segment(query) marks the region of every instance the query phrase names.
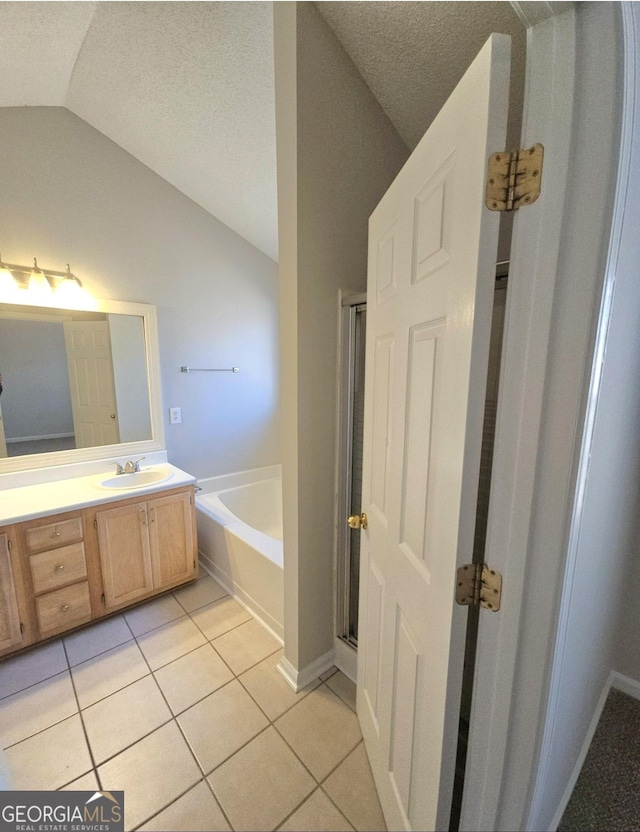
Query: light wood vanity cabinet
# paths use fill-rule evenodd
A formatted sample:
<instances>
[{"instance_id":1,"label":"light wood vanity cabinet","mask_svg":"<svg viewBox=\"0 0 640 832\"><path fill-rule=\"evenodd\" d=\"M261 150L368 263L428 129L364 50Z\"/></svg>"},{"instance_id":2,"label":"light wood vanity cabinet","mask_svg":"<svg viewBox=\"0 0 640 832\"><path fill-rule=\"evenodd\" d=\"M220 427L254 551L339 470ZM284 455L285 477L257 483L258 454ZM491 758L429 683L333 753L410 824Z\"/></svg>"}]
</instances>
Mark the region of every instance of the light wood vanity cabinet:
<instances>
[{"instance_id":1,"label":"light wood vanity cabinet","mask_svg":"<svg viewBox=\"0 0 640 832\"><path fill-rule=\"evenodd\" d=\"M0 656L14 652L33 643L59 634L193 579L197 555L193 486L186 486L143 498L129 498L72 512L55 515L0 528Z\"/></svg>"},{"instance_id":2,"label":"light wood vanity cabinet","mask_svg":"<svg viewBox=\"0 0 640 832\"><path fill-rule=\"evenodd\" d=\"M33 600L37 628L40 638L46 638L88 622L92 617L84 540L84 527L81 511L40 519L20 524L20 536L24 571L28 594Z\"/></svg>"},{"instance_id":3,"label":"light wood vanity cabinet","mask_svg":"<svg viewBox=\"0 0 640 832\"><path fill-rule=\"evenodd\" d=\"M25 625L26 614L19 559L15 551L17 546L5 529L5 533L0 533L0 655L10 652L25 646L31 642L31 628Z\"/></svg>"},{"instance_id":4,"label":"light wood vanity cabinet","mask_svg":"<svg viewBox=\"0 0 640 832\"><path fill-rule=\"evenodd\" d=\"M96 511L96 518L106 607L111 610L162 589L171 587L192 579L195 567L195 544L192 501L192 493L179 492L124 506Z\"/></svg>"}]
</instances>

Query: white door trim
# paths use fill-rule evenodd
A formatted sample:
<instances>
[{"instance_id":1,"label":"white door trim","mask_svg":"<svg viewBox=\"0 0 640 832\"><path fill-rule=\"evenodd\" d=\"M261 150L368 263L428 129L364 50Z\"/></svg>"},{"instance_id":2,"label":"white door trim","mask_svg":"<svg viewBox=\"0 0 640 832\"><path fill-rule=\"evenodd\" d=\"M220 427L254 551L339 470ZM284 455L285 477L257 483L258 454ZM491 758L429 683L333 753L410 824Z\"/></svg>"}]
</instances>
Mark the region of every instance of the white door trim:
<instances>
[{"instance_id":1,"label":"white door trim","mask_svg":"<svg viewBox=\"0 0 640 832\"><path fill-rule=\"evenodd\" d=\"M495 452L486 558L487 562L505 570L503 609L498 615L482 615L474 689L474 699L461 830L530 829L529 803L538 783L541 745L546 727L545 716L558 614L555 593L548 593L536 622L522 617L521 611L529 601L523 593L525 570L534 570L539 578L543 558L528 559L535 497L546 484L536 482L538 455L542 448L541 418L550 392L544 382L549 372L549 333L555 293L569 277L557 273L561 226L572 207L565 207L572 104L580 83L573 72L576 49L576 11L568 11L529 28L523 146L540 140L545 146L544 192L537 204L518 215L515 220ZM549 582L554 590L562 576L563 554L567 549L567 527L554 527L546 560L553 568ZM537 656L520 649L524 635L541 623ZM567 491L559 496L570 512L576 487L576 476L567 474ZM516 708L516 674L534 681ZM618 182L615 208L622 211L626 182ZM627 30L624 46L626 61L635 44ZM578 425L576 453L580 450L582 425ZM627 85L624 104L630 108L630 91ZM584 356L588 368L592 360L587 346ZM522 788L514 788L514 777Z\"/></svg>"},{"instance_id":2,"label":"white door trim","mask_svg":"<svg viewBox=\"0 0 640 832\"><path fill-rule=\"evenodd\" d=\"M571 11L561 17L553 17L529 29L522 144L544 143L543 193L536 203L515 215L504 336L485 562L502 571L505 583L502 609L498 614L482 614L480 619L466 777L460 829L493 830L496 825L506 753L512 692L518 649L521 605L531 516L553 302L569 159L574 78L575 13Z\"/></svg>"},{"instance_id":3,"label":"white door trim","mask_svg":"<svg viewBox=\"0 0 640 832\"><path fill-rule=\"evenodd\" d=\"M634 9L635 3L621 3L620 7L622 22L623 99L621 109L620 146L612 221L595 340L576 483L568 536L567 557L562 576L563 587L552 655L552 666L548 697L540 739L540 753L528 816L527 828L535 826L537 819L543 812L545 776L551 763L552 746L558 722L557 712L560 698L562 667L566 649L568 627L573 595L573 581L580 562L580 536L583 522L585 495L589 485L590 467L595 439L596 423L610 330L615 324L614 298L617 284L636 280L638 253L637 224L640 213L640 152L638 115L640 103L640 61L639 56L640 16ZM580 756L550 827L554 831L561 819L578 776L610 687L617 687L638 698L638 683L612 671L586 736Z\"/></svg>"}]
</instances>

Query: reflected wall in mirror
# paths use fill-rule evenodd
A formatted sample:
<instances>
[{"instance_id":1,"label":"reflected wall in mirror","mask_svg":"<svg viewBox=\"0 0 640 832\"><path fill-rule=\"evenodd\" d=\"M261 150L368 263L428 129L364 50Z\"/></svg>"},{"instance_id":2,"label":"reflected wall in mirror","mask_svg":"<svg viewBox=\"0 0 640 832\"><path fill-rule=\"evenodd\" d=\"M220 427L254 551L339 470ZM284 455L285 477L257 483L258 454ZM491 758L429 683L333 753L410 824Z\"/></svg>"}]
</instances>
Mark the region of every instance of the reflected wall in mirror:
<instances>
[{"instance_id":1,"label":"reflected wall in mirror","mask_svg":"<svg viewBox=\"0 0 640 832\"><path fill-rule=\"evenodd\" d=\"M149 440L153 439L144 318L138 315L80 311L0 304L0 372L3 390L0 396L0 457L15 457Z\"/></svg>"}]
</instances>

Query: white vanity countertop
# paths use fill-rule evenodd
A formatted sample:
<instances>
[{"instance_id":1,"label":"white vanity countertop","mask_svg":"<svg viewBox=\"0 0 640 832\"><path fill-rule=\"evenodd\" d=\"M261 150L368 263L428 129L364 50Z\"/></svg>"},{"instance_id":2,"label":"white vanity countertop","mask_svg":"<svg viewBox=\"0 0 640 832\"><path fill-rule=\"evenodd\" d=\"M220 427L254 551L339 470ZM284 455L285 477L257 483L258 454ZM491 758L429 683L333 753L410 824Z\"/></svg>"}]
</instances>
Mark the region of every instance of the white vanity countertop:
<instances>
[{"instance_id":1,"label":"white vanity countertop","mask_svg":"<svg viewBox=\"0 0 640 832\"><path fill-rule=\"evenodd\" d=\"M161 470L169 476L158 482L134 488L120 489L108 489L99 484L110 476L109 472L19 487L10 489L0 490L0 526L105 503L146 495L195 483L197 478L167 463L162 463L151 466L141 467L141 471L150 470Z\"/></svg>"}]
</instances>

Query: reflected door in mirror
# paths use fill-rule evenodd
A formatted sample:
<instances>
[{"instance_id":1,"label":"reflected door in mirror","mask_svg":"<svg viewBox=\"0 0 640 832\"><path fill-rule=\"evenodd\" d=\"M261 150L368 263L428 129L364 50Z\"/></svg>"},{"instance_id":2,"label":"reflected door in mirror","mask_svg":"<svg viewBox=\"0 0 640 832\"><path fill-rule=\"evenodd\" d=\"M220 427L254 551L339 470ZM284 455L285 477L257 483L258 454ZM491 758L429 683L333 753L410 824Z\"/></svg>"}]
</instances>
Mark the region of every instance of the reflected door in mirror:
<instances>
[{"instance_id":1,"label":"reflected door in mirror","mask_svg":"<svg viewBox=\"0 0 640 832\"><path fill-rule=\"evenodd\" d=\"M76 448L115 444L120 442L116 405L113 364L108 323L104 321L70 321L64 323L64 330Z\"/></svg>"}]
</instances>

